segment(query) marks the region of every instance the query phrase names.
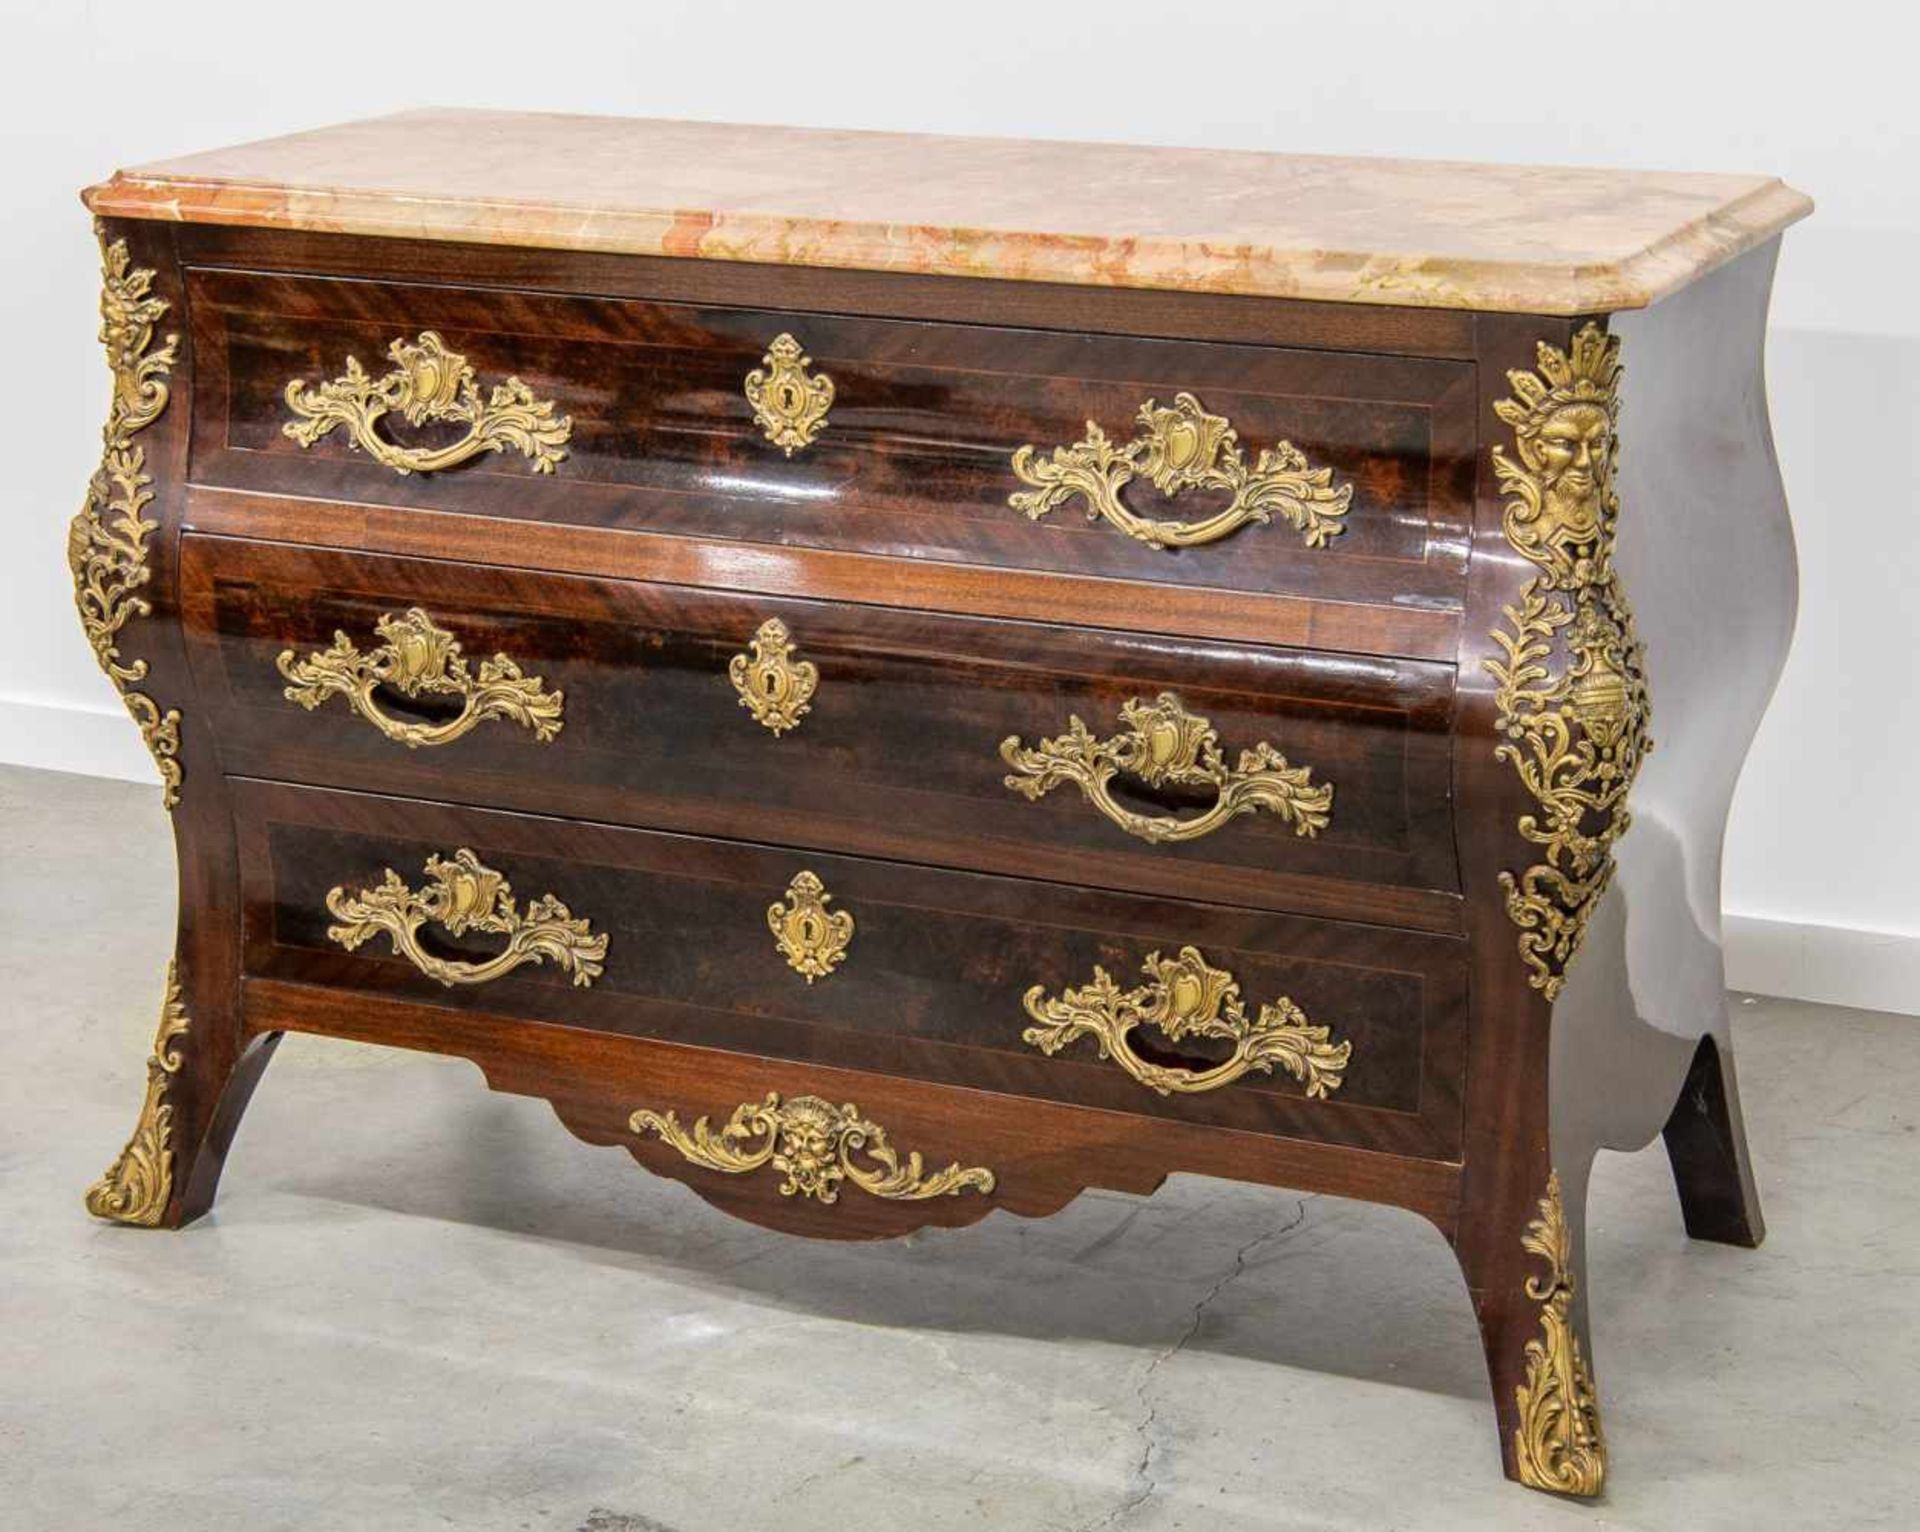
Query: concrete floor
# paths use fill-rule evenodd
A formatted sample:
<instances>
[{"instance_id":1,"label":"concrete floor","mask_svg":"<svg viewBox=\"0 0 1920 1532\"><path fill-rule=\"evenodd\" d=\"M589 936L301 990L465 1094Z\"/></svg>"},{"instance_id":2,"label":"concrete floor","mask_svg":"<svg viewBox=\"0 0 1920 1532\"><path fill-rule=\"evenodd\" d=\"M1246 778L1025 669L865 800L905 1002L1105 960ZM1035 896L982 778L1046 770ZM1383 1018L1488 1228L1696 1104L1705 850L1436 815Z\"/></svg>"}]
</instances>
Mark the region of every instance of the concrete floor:
<instances>
[{"instance_id":1,"label":"concrete floor","mask_svg":"<svg viewBox=\"0 0 1920 1532\"><path fill-rule=\"evenodd\" d=\"M469 1065L293 1037L265 1074L211 1219L179 1235L98 1225L79 1200L132 1126L172 928L171 836L153 789L0 767L0 1524L33 1532L489 1529L692 1532L749 1527L1068 1529L1793 1529L1915 1526L1920 1480L1913 1428L1920 1391L1920 1180L1914 1173L1920 1020L1762 1000L1737 1003L1741 1067L1771 1239L1756 1253L1687 1242L1660 1149L1604 1158L1594 1178L1592 1287L1613 1486L1597 1507L1558 1502L1509 1486L1498 1474L1487 1387L1467 1303L1444 1243L1411 1214L1179 1176L1149 1200L1090 1193L1051 1221L994 1216L971 1229L862 1248L794 1241L725 1220L680 1187L570 1138L541 1103L489 1094Z\"/></svg>"}]
</instances>

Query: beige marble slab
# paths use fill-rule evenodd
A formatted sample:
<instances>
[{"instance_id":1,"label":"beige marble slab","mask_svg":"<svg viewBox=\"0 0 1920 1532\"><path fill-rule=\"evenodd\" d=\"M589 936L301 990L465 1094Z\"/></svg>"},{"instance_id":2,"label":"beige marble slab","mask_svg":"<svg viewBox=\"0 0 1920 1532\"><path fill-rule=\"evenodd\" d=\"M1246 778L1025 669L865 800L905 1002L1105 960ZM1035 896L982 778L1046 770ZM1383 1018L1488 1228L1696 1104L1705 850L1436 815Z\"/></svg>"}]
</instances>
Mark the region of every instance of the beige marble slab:
<instances>
[{"instance_id":1,"label":"beige marble slab","mask_svg":"<svg viewBox=\"0 0 1920 1532\"><path fill-rule=\"evenodd\" d=\"M1331 157L764 127L657 120L431 109L335 126L124 170L83 195L96 214L574 250L1509 312L1582 313L1642 307L1776 233L1811 211L1811 200L1774 178Z\"/></svg>"}]
</instances>

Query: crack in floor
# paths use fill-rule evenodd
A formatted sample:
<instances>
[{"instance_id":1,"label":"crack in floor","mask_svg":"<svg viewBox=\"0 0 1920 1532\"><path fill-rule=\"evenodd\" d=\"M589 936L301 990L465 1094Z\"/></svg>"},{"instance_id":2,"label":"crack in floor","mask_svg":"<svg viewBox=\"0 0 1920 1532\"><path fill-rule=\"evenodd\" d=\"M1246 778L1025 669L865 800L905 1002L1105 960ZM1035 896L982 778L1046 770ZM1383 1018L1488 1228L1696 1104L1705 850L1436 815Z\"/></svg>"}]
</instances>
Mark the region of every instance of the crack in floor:
<instances>
[{"instance_id":1,"label":"crack in floor","mask_svg":"<svg viewBox=\"0 0 1920 1532\"><path fill-rule=\"evenodd\" d=\"M671 1526L644 1515L618 1513L602 1507L593 1507L577 1532L676 1532Z\"/></svg>"},{"instance_id":2,"label":"crack in floor","mask_svg":"<svg viewBox=\"0 0 1920 1532\"><path fill-rule=\"evenodd\" d=\"M1159 1488L1152 1466L1159 1447L1154 1429L1158 1418L1158 1407L1146 1396L1158 1370L1187 1347L1200 1330L1206 1314L1226 1290L1246 1272L1255 1251L1300 1227L1306 1221L1308 1204L1317 1198L1311 1196L1299 1199L1294 1216L1284 1224L1255 1237L1237 1250L1232 1266L1194 1306L1185 1329L1175 1341L1155 1354L1140 1374L1133 1393L1143 1412L1134 1430L1141 1441L1140 1456L1131 1476L1138 1487L1112 1511L1087 1527L1086 1532L1106 1532L1149 1501Z\"/></svg>"}]
</instances>

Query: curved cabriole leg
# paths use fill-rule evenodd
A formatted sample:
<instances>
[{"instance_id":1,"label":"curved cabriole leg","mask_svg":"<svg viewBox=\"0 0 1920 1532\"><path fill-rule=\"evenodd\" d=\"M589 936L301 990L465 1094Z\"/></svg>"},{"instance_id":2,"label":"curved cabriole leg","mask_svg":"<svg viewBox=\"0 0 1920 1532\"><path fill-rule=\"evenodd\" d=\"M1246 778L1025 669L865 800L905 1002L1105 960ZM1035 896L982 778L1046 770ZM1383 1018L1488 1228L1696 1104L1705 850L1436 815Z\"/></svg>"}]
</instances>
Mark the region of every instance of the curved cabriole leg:
<instances>
[{"instance_id":1,"label":"curved cabriole leg","mask_svg":"<svg viewBox=\"0 0 1920 1532\"><path fill-rule=\"evenodd\" d=\"M186 1003L175 964L169 963L155 1044L148 1060L146 1091L131 1138L108 1169L85 1193L86 1209L98 1218L139 1226L177 1228L203 1215L211 1207L228 1148L248 1100L281 1035L259 1035L235 1052L233 1027L200 1026Z\"/></svg>"},{"instance_id":2,"label":"curved cabriole leg","mask_svg":"<svg viewBox=\"0 0 1920 1532\"><path fill-rule=\"evenodd\" d=\"M1550 1172L1546 1191L1520 1240L1536 1267L1523 1284L1527 1303L1537 1306L1537 1332L1522 1345L1523 1377L1513 1388L1510 1420L1505 1400L1499 1400L1513 1476L1528 1487L1581 1497L1597 1496L1604 1484L1607 1459L1591 1362L1592 1346L1586 1323L1584 1239L1574 1240L1575 1221L1584 1225L1584 1170L1570 1216L1559 1176Z\"/></svg>"},{"instance_id":3,"label":"curved cabriole leg","mask_svg":"<svg viewBox=\"0 0 1920 1532\"><path fill-rule=\"evenodd\" d=\"M1491 1382L1506 1476L1529 1488L1570 1496L1594 1497L1603 1489L1607 1464L1586 1314L1584 1240L1577 1237L1584 1220L1586 1166L1562 1174L1549 1170L1529 1198L1517 1174L1463 1221L1452 1242L1474 1302Z\"/></svg>"},{"instance_id":4,"label":"curved cabriole leg","mask_svg":"<svg viewBox=\"0 0 1920 1532\"><path fill-rule=\"evenodd\" d=\"M99 1218L152 1227L163 1222L171 1196L175 1155L174 1141L177 1104L168 1099L173 1080L185 1064L177 1043L191 1027L177 980L175 964L169 962L158 1029L148 1062L146 1095L131 1137L107 1172L88 1189L85 1199L87 1210Z\"/></svg>"},{"instance_id":5,"label":"curved cabriole leg","mask_svg":"<svg viewBox=\"0 0 1920 1532\"><path fill-rule=\"evenodd\" d=\"M1451 1236L1480 1323L1506 1475L1531 1489L1589 1498L1602 1492L1607 1463L1592 1368L1581 1234L1594 1134L1554 1096L1553 1079L1563 1051L1569 968L1596 960L1579 952L1605 899L1614 841L1625 827L1624 800L1645 752L1646 694L1628 598L1609 562L1617 510L1610 474L1617 407L1618 351L1597 324L1530 316L1485 316L1476 322L1483 438L1494 444L1481 463L1457 694L1461 721L1455 772L1474 1000L1460 1205Z\"/></svg>"},{"instance_id":6,"label":"curved cabriole leg","mask_svg":"<svg viewBox=\"0 0 1920 1532\"><path fill-rule=\"evenodd\" d=\"M1723 1052L1713 1035L1701 1038L1681 1093L1663 1130L1687 1231L1692 1238L1754 1248L1762 1242L1765 1232L1750 1164L1731 1055Z\"/></svg>"},{"instance_id":7,"label":"curved cabriole leg","mask_svg":"<svg viewBox=\"0 0 1920 1532\"><path fill-rule=\"evenodd\" d=\"M1481 471L1459 678L1461 846L1476 992L1463 1191L1455 1242L1481 1317L1510 1476L1539 1489L1593 1495L1604 1481L1605 1457L1593 1393L1580 1253L1587 1169L1597 1148L1638 1149L1664 1124L1691 1232L1751 1244L1761 1232L1731 1075L1720 930L1721 845L1739 765L1786 653L1794 602L1792 539L1765 416L1761 345L1775 247L1754 250L1642 314L1617 315L1614 330L1581 320L1488 316L1477 322L1484 438L1495 444ZM1524 1219L1527 1272L1514 1272L1508 1231ZM1632 429L1620 439L1624 350Z\"/></svg>"},{"instance_id":8,"label":"curved cabriole leg","mask_svg":"<svg viewBox=\"0 0 1920 1532\"><path fill-rule=\"evenodd\" d=\"M152 753L180 851L180 927L176 962L169 965L141 1108L127 1146L84 1198L89 1212L109 1220L145 1227L176 1227L208 1209L235 1126L277 1038L244 1039L237 1014L239 928L232 820L215 752L196 709L177 616L177 559L190 407L181 275L168 225L142 222L100 225L103 271L100 333L112 379L102 459L69 530L69 559L81 629Z\"/></svg>"},{"instance_id":9,"label":"curved cabriole leg","mask_svg":"<svg viewBox=\"0 0 1920 1532\"><path fill-rule=\"evenodd\" d=\"M1663 1125L1687 1228L1692 1236L1752 1247L1764 1235L1735 1086L1721 935L1722 842L1740 767L1788 652L1798 595L1793 535L1768 419L1764 375L1765 327L1777 242L1741 257L1644 313L1617 317L1629 361L1633 428L1621 462L1622 498L1631 509L1621 526L1617 561L1632 592L1647 647L1657 745L1633 794L1635 826L1621 841L1617 882L1626 908L1624 959L1633 1010L1642 1022L1676 1042L1605 1138L1610 1147L1636 1147Z\"/></svg>"}]
</instances>

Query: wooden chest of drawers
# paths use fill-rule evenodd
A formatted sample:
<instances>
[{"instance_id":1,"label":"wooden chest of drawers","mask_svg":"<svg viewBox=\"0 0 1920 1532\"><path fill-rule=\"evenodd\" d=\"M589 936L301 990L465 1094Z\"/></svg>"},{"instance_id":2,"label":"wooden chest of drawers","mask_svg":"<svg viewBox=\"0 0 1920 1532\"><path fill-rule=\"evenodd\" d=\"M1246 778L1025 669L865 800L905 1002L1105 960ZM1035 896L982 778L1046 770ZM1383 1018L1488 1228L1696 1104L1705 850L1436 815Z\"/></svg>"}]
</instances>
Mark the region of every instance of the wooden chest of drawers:
<instances>
[{"instance_id":1,"label":"wooden chest of drawers","mask_svg":"<svg viewBox=\"0 0 1920 1532\"><path fill-rule=\"evenodd\" d=\"M104 457L70 542L83 626L153 751L180 834L181 930L135 1136L87 1200L101 1217L171 1228L207 1209L244 1104L278 1037L289 1028L453 1053L732 1213L801 1234L854 1239L1055 1209L1089 1186L1147 1191L1179 1169L1386 1201L1425 1215L1454 1245L1481 1320L1507 1472L1535 1488L1596 1494L1605 1471L1583 1291L1582 1208L1593 1154L1665 1132L1690 1232L1744 1244L1760 1237L1722 1011L1717 906L1719 842L1738 761L1783 658L1793 602L1792 550L1760 398L1760 341L1776 236L1807 204L1777 181L1450 170L1125 150L795 134L766 139L841 202L730 197L747 129L419 113L145 169L91 190L106 256L103 334L115 383ZM1097 192L1151 174L1210 187L1213 224L1113 222ZM1058 234L978 188L1011 166L1051 193ZM645 166L707 167L703 210L689 212ZM494 143L487 177L450 167L450 134ZM553 164L574 166L570 197L539 194ZM1338 212L1371 243L1337 257Z\"/></svg>"}]
</instances>

